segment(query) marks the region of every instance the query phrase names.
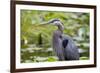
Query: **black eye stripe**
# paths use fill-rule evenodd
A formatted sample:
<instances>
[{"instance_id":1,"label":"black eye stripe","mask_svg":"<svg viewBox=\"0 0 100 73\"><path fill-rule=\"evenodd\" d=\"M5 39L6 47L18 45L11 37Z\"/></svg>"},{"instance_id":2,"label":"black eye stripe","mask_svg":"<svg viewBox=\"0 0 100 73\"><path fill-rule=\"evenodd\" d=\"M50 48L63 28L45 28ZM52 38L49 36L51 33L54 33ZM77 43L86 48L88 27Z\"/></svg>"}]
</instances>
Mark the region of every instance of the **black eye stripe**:
<instances>
[{"instance_id":1,"label":"black eye stripe","mask_svg":"<svg viewBox=\"0 0 100 73\"><path fill-rule=\"evenodd\" d=\"M61 21L57 19L53 20L50 22L53 23L56 21Z\"/></svg>"}]
</instances>

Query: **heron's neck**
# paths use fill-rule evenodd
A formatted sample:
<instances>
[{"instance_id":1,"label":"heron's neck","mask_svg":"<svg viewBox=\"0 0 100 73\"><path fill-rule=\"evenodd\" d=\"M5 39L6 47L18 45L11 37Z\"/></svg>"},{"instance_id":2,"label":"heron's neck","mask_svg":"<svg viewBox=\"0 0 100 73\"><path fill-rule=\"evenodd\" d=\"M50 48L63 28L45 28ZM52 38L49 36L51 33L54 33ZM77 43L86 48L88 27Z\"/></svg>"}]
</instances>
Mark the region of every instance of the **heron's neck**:
<instances>
[{"instance_id":1,"label":"heron's neck","mask_svg":"<svg viewBox=\"0 0 100 73\"><path fill-rule=\"evenodd\" d=\"M60 32L63 33L63 27L60 25L58 25L58 30L62 31Z\"/></svg>"}]
</instances>

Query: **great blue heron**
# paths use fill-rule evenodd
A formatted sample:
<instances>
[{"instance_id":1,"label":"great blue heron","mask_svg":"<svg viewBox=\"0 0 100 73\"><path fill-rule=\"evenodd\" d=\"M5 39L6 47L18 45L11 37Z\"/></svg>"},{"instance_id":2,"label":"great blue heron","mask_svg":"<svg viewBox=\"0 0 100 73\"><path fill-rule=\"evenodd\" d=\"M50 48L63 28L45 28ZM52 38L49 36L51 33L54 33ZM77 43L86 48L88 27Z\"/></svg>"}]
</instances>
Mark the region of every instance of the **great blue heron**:
<instances>
[{"instance_id":1,"label":"great blue heron","mask_svg":"<svg viewBox=\"0 0 100 73\"><path fill-rule=\"evenodd\" d=\"M53 19L44 24L50 24L54 25L58 27L58 29L53 32L53 36L52 37L53 39L52 40L53 48L55 52L59 59L59 61L70 60L79 60L79 55L78 48L75 44L73 40L70 36L66 35L63 34L64 26L60 19Z\"/></svg>"}]
</instances>

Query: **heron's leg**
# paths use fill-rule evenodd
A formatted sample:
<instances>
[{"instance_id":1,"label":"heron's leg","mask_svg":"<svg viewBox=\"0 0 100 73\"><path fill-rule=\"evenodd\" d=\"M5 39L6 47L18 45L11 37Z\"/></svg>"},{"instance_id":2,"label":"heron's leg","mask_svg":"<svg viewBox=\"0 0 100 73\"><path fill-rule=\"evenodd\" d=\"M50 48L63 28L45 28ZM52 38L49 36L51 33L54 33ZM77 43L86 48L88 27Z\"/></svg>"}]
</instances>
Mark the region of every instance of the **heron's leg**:
<instances>
[{"instance_id":1,"label":"heron's leg","mask_svg":"<svg viewBox=\"0 0 100 73\"><path fill-rule=\"evenodd\" d=\"M59 59L59 61L64 61L65 59L65 58L62 52L61 54L59 54L57 55Z\"/></svg>"}]
</instances>

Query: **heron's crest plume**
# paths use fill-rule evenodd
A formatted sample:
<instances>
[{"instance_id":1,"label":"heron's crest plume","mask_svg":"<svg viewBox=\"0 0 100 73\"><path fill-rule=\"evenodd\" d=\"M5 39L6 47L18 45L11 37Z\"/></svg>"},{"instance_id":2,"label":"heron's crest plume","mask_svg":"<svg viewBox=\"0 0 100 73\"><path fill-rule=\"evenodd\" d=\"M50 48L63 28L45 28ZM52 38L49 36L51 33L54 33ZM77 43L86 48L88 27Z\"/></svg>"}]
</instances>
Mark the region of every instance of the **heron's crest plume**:
<instances>
[{"instance_id":1,"label":"heron's crest plume","mask_svg":"<svg viewBox=\"0 0 100 73\"><path fill-rule=\"evenodd\" d=\"M52 19L48 22L51 23L52 23L56 21L60 21L61 23L60 19L56 18L54 19Z\"/></svg>"}]
</instances>

